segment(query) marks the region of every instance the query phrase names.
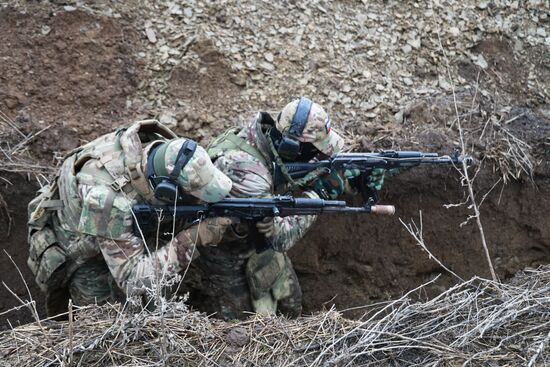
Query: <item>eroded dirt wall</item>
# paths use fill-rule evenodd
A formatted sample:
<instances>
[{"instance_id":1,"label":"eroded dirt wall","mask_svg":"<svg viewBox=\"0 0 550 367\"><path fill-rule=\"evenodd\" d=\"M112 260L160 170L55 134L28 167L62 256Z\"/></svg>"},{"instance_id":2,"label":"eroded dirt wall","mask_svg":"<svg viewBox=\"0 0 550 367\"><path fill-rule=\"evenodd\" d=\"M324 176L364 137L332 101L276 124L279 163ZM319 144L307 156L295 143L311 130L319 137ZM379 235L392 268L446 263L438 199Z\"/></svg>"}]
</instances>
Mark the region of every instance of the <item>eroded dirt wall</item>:
<instances>
[{"instance_id":1,"label":"eroded dirt wall","mask_svg":"<svg viewBox=\"0 0 550 367\"><path fill-rule=\"evenodd\" d=\"M423 236L426 246L442 263L464 279L474 276L491 277L475 220L461 227L470 212L464 207L446 209L442 205L461 202L464 198L457 173L425 168L407 172L389 180L383 192L382 201L396 205L396 217L380 217L355 215L320 218L301 243L290 252L304 291L304 308L310 312L324 305L329 308L333 302L341 309L387 300L400 295L442 274L436 282L424 289L431 297L458 281L422 251L397 218L408 224L412 218L419 225L419 211L422 211ZM531 182L513 182L505 186L499 185L488 195L481 208L482 221L494 266L499 277L505 278L528 266L536 266L550 262L550 231L546 213L550 205L550 177L537 175L534 186ZM477 179L476 185L480 199L499 178L484 169ZM359 309L354 315L362 314Z\"/></svg>"}]
</instances>

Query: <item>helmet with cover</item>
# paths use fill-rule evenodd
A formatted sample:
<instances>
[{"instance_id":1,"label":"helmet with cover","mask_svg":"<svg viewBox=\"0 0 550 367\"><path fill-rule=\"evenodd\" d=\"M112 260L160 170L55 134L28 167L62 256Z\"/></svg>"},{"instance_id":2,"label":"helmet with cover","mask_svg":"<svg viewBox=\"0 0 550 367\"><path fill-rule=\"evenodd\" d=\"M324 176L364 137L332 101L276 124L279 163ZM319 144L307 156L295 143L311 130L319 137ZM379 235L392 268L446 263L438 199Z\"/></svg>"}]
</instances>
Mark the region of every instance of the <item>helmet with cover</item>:
<instances>
[{"instance_id":1,"label":"helmet with cover","mask_svg":"<svg viewBox=\"0 0 550 367\"><path fill-rule=\"evenodd\" d=\"M296 140L302 143L310 143L321 152L329 156L338 153L344 145L344 140L335 132L331 128L330 118L325 110L318 104L305 97L300 97L285 106L277 119L276 128L282 133L284 137Z\"/></svg>"},{"instance_id":2,"label":"helmet with cover","mask_svg":"<svg viewBox=\"0 0 550 367\"><path fill-rule=\"evenodd\" d=\"M329 156L337 153L342 149L344 142L342 138L335 132L331 128L331 121L326 111L318 104L305 97L301 97L286 105L278 116L276 123L276 128L282 135L278 148L279 153L284 159L293 160L297 158L307 147L308 142L319 151Z\"/></svg>"},{"instance_id":3,"label":"helmet with cover","mask_svg":"<svg viewBox=\"0 0 550 367\"><path fill-rule=\"evenodd\" d=\"M207 202L216 202L226 197L231 189L232 183L229 178L213 165L205 149L192 140L184 138L179 138L166 142L160 143L152 149L147 162L147 175L155 187L155 196L162 200L174 200L174 195L170 194L171 189L175 191L174 182L186 193Z\"/></svg>"}]
</instances>

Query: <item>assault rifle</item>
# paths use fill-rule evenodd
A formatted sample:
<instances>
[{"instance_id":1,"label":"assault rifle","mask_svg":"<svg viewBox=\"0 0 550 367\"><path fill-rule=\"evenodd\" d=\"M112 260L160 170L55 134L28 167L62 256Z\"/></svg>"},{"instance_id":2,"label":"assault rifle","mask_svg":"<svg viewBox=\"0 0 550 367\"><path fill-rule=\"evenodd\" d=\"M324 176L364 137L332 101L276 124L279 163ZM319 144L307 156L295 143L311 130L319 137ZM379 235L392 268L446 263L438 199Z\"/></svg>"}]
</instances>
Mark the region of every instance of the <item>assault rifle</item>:
<instances>
[{"instance_id":1,"label":"assault rifle","mask_svg":"<svg viewBox=\"0 0 550 367\"><path fill-rule=\"evenodd\" d=\"M473 163L473 159L468 156L461 156L457 153L450 155L440 156L436 153L425 153L418 151L404 151L384 150L379 152L365 153L348 153L336 154L326 160L322 160L314 162L290 162L284 164L287 174L283 174L282 168L274 162L273 177L274 186L279 187L289 184L287 177L289 176L292 180L299 180L304 178L309 175L314 178L321 174L329 173L334 170L347 170L358 169L361 173L354 184L357 187L362 191L368 204L371 205L378 201L378 194L367 188L367 179L374 168L382 168L386 170L429 165L460 165L464 161L469 165Z\"/></svg>"},{"instance_id":2,"label":"assault rifle","mask_svg":"<svg viewBox=\"0 0 550 367\"><path fill-rule=\"evenodd\" d=\"M396 209L390 205L372 205L361 207L348 207L345 201L302 198L295 198L291 196L278 196L271 198L226 198L218 202L209 204L159 205L137 204L132 207L136 220L134 226L134 232L139 235L140 228L143 233L148 233L157 228L158 221L184 218L191 221L214 217L236 217L250 222L248 241L255 245L258 252L268 249L270 245L266 240L257 230L255 223L266 217L283 217L295 215L315 215L331 213L369 213L381 215L393 215Z\"/></svg>"}]
</instances>

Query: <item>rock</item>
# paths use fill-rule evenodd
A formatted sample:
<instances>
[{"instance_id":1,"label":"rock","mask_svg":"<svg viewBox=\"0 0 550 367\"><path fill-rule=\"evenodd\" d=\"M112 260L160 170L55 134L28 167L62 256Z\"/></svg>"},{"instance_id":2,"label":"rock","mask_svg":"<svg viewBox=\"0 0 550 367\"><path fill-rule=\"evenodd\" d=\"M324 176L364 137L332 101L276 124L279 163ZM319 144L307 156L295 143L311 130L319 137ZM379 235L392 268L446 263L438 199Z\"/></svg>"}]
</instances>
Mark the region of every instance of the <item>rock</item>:
<instances>
[{"instance_id":1,"label":"rock","mask_svg":"<svg viewBox=\"0 0 550 367\"><path fill-rule=\"evenodd\" d=\"M229 331L225 337L226 342L231 345L235 346L242 347L248 343L249 343L250 339L250 338L247 331L244 327L234 327Z\"/></svg>"},{"instance_id":2,"label":"rock","mask_svg":"<svg viewBox=\"0 0 550 367\"><path fill-rule=\"evenodd\" d=\"M421 67L425 66L427 64L427 60L424 58L420 57L419 56L416 60L417 65Z\"/></svg>"},{"instance_id":3,"label":"rock","mask_svg":"<svg viewBox=\"0 0 550 367\"><path fill-rule=\"evenodd\" d=\"M171 129L175 128L177 125L177 121L175 117L175 112L171 111L165 111L160 115L159 120L159 122L164 125Z\"/></svg>"},{"instance_id":4,"label":"rock","mask_svg":"<svg viewBox=\"0 0 550 367\"><path fill-rule=\"evenodd\" d=\"M371 110L377 106L377 104L378 103L369 101L370 102L362 102L359 107L361 108L361 109L366 111Z\"/></svg>"},{"instance_id":5,"label":"rock","mask_svg":"<svg viewBox=\"0 0 550 367\"><path fill-rule=\"evenodd\" d=\"M417 39L411 39L406 42L411 46L416 49L419 49L421 46L421 39L419 38L415 38Z\"/></svg>"},{"instance_id":6,"label":"rock","mask_svg":"<svg viewBox=\"0 0 550 367\"><path fill-rule=\"evenodd\" d=\"M483 69L487 69L488 68L488 64L484 57L480 54L475 58L473 62L477 65Z\"/></svg>"},{"instance_id":7,"label":"rock","mask_svg":"<svg viewBox=\"0 0 550 367\"><path fill-rule=\"evenodd\" d=\"M264 57L267 62L272 63L274 59L274 57L272 53L268 52L264 54Z\"/></svg>"},{"instance_id":8,"label":"rock","mask_svg":"<svg viewBox=\"0 0 550 367\"><path fill-rule=\"evenodd\" d=\"M452 91L452 86L444 77L440 75L438 79L438 83L439 87L446 91Z\"/></svg>"},{"instance_id":9,"label":"rock","mask_svg":"<svg viewBox=\"0 0 550 367\"><path fill-rule=\"evenodd\" d=\"M400 124L404 122L404 112L405 111L401 110L394 115L394 119L395 123Z\"/></svg>"},{"instance_id":10,"label":"rock","mask_svg":"<svg viewBox=\"0 0 550 367\"><path fill-rule=\"evenodd\" d=\"M246 86L247 77L246 74L240 73L242 74L237 74L232 76L230 80L235 84L239 86Z\"/></svg>"},{"instance_id":11,"label":"rock","mask_svg":"<svg viewBox=\"0 0 550 367\"><path fill-rule=\"evenodd\" d=\"M182 15L183 13L180 5L174 4L170 7L170 14L175 15Z\"/></svg>"},{"instance_id":12,"label":"rock","mask_svg":"<svg viewBox=\"0 0 550 367\"><path fill-rule=\"evenodd\" d=\"M402 47L402 49L403 53L407 54L411 52L412 51L412 47L408 44Z\"/></svg>"},{"instance_id":13,"label":"rock","mask_svg":"<svg viewBox=\"0 0 550 367\"><path fill-rule=\"evenodd\" d=\"M157 42L156 34L152 28L147 27L146 29L145 27L145 32L148 39L153 44Z\"/></svg>"},{"instance_id":14,"label":"rock","mask_svg":"<svg viewBox=\"0 0 550 367\"><path fill-rule=\"evenodd\" d=\"M188 131L192 130L193 126L193 124L186 118L185 118L180 125L181 127L184 131Z\"/></svg>"},{"instance_id":15,"label":"rock","mask_svg":"<svg viewBox=\"0 0 550 367\"><path fill-rule=\"evenodd\" d=\"M8 98L4 98L4 103L8 109L9 108L11 110L18 106L19 106L19 101L16 99L18 98L6 97Z\"/></svg>"},{"instance_id":16,"label":"rock","mask_svg":"<svg viewBox=\"0 0 550 367\"><path fill-rule=\"evenodd\" d=\"M263 62L258 65L263 69L267 71L272 71L276 68L273 65L273 64L267 62Z\"/></svg>"},{"instance_id":17,"label":"rock","mask_svg":"<svg viewBox=\"0 0 550 367\"><path fill-rule=\"evenodd\" d=\"M455 37L458 37L460 35L460 31L459 28L455 27L450 27L449 29L449 33Z\"/></svg>"},{"instance_id":18,"label":"rock","mask_svg":"<svg viewBox=\"0 0 550 367\"><path fill-rule=\"evenodd\" d=\"M51 29L49 26L45 25L44 24L41 28L41 33L42 35L46 35L50 33Z\"/></svg>"}]
</instances>

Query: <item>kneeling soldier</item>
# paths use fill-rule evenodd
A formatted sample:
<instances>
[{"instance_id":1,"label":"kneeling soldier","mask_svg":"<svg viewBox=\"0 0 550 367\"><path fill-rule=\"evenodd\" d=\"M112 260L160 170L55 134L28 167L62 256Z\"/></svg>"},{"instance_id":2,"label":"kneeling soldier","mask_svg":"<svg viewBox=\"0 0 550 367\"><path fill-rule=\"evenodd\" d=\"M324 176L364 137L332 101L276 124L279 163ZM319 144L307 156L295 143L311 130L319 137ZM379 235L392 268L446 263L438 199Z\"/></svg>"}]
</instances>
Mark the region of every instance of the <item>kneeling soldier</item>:
<instances>
[{"instance_id":1,"label":"kneeling soldier","mask_svg":"<svg viewBox=\"0 0 550 367\"><path fill-rule=\"evenodd\" d=\"M141 236L134 235L132 229L133 222L132 205L138 203L154 203L186 194L206 202L217 202L229 194L232 184L229 178L213 165L205 150L191 140L177 137L174 133L154 120L140 122L101 137L72 151L67 157L53 182L41 190L39 195L29 205L29 220L28 224L30 249L28 263L40 287L46 294L46 308L49 316L65 312L70 297L76 306L122 299L127 295L145 295L145 290L156 277L174 275L186 268L191 260L192 247L194 243L205 245L218 242L230 220L223 218L214 218L199 227L178 233L162 247L149 249Z\"/></svg>"}]
</instances>

